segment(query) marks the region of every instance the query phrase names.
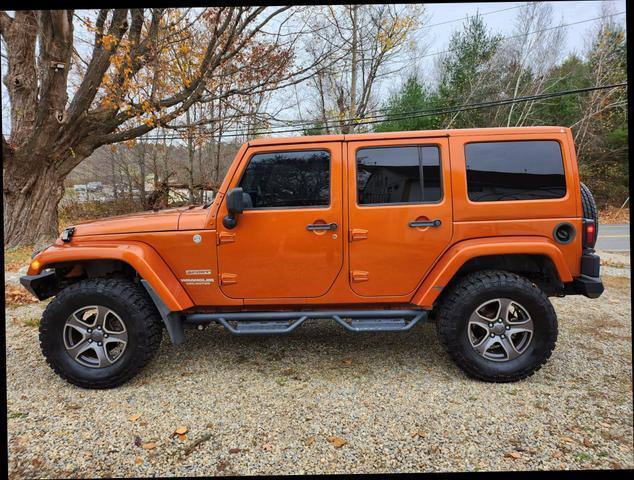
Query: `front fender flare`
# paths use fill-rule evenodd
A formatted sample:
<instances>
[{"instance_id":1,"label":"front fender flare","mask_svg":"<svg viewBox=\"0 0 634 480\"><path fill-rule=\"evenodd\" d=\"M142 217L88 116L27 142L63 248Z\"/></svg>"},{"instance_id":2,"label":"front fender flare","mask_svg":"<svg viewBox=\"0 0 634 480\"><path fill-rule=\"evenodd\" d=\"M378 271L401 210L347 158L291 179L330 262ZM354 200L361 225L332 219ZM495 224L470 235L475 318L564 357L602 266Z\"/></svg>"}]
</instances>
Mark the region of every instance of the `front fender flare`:
<instances>
[{"instance_id":1,"label":"front fender flare","mask_svg":"<svg viewBox=\"0 0 634 480\"><path fill-rule=\"evenodd\" d=\"M414 295L411 302L424 308L432 308L434 302L459 269L469 260L478 257L507 254L518 254L541 255L548 257L553 263L562 282L569 282L573 280L571 273L560 249L552 242L545 237L527 236L518 236L516 237L496 237L468 240L457 243L447 250L436 263Z\"/></svg>"},{"instance_id":2,"label":"front fender flare","mask_svg":"<svg viewBox=\"0 0 634 480\"><path fill-rule=\"evenodd\" d=\"M134 268L139 275L148 282L169 310L174 312L185 310L193 306L192 300L161 256L150 245L136 241L117 242L113 241L92 241L79 244L56 244L39 253L33 260L28 270L28 275L37 275L48 266L59 263L74 262L93 260L116 260L124 262Z\"/></svg>"}]
</instances>

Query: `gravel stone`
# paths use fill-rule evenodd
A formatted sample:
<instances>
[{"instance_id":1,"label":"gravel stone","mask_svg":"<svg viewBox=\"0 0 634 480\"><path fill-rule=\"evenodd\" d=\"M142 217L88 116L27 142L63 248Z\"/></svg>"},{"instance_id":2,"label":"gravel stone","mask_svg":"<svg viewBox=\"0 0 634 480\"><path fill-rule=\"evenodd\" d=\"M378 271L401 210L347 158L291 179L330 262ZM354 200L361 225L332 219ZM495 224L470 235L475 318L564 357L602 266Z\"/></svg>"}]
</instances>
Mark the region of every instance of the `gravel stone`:
<instances>
[{"instance_id":1,"label":"gravel stone","mask_svg":"<svg viewBox=\"0 0 634 480\"><path fill-rule=\"evenodd\" d=\"M41 316L43 304L27 305L6 310L9 470L10 478L187 476L314 473L365 473L441 471L633 468L632 348L630 280L621 276L604 276L606 291L598 301L579 296L552 299L559 318L559 342L549 362L531 378L512 384L486 384L466 377L441 350L433 324L420 324L405 333L349 334L331 321L310 321L287 337L235 337L215 325L202 331L186 330L186 343L175 348L165 336L158 355L135 379L117 389L102 391L82 390L61 380L47 366L39 350L37 331L28 320ZM347 443L338 449L327 441L328 436L342 437ZM181 425L189 428L184 441L171 434ZM155 441L157 448L146 450L141 445ZM142 415L132 422L130 415Z\"/></svg>"}]
</instances>

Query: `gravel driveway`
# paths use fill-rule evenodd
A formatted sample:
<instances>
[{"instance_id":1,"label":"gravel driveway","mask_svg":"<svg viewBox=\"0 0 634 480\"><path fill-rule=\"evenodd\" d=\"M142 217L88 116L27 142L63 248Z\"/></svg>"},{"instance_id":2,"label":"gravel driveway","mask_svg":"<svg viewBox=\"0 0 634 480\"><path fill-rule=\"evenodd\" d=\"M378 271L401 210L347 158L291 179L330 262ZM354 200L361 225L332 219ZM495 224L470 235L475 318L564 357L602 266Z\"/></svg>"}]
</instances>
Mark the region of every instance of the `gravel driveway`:
<instances>
[{"instance_id":1,"label":"gravel driveway","mask_svg":"<svg viewBox=\"0 0 634 480\"><path fill-rule=\"evenodd\" d=\"M187 475L396 472L472 470L634 468L633 450L630 279L621 276L605 276L606 292L597 302L579 296L553 300L560 322L560 338L551 360L531 378L514 384L486 384L467 378L441 350L432 324L418 324L410 333L350 334L331 322L314 321L283 337L234 337L219 327L187 332L186 344L174 348L165 336L158 357L137 377L117 390L85 391L65 383L50 371L38 349L36 321L43 307L36 303L6 310L9 468L11 478L48 477ZM188 430L180 436L173 433L179 426Z\"/></svg>"}]
</instances>

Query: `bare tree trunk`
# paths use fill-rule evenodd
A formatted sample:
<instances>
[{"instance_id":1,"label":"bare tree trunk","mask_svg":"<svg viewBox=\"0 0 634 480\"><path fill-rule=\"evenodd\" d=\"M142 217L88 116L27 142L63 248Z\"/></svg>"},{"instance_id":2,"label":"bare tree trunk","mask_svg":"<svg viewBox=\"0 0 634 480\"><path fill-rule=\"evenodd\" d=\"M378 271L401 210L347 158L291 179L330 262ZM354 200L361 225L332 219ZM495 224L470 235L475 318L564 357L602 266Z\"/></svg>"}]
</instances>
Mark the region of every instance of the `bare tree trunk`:
<instances>
[{"instance_id":1,"label":"bare tree trunk","mask_svg":"<svg viewBox=\"0 0 634 480\"><path fill-rule=\"evenodd\" d=\"M5 162L3 166L4 180L3 200L4 228L4 240L5 246L10 248L20 245L33 245L37 248L47 245L58 235L57 226L58 215L57 206L64 193L63 178L53 163L45 161L36 163L32 161L32 157L24 158L19 152L11 162ZM40 164L40 168L33 167Z\"/></svg>"}]
</instances>

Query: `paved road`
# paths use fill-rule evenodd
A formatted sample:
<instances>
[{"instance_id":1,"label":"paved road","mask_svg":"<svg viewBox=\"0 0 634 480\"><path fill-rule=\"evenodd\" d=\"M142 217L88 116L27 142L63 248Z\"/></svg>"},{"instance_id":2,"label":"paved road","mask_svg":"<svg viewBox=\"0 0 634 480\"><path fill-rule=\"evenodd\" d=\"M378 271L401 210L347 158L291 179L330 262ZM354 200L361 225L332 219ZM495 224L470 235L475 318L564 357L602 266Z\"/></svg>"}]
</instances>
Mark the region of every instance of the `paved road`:
<instances>
[{"instance_id":1,"label":"paved road","mask_svg":"<svg viewBox=\"0 0 634 480\"><path fill-rule=\"evenodd\" d=\"M613 251L630 251L630 228L629 224L613 225L599 224L599 234L596 246L597 249Z\"/></svg>"}]
</instances>

